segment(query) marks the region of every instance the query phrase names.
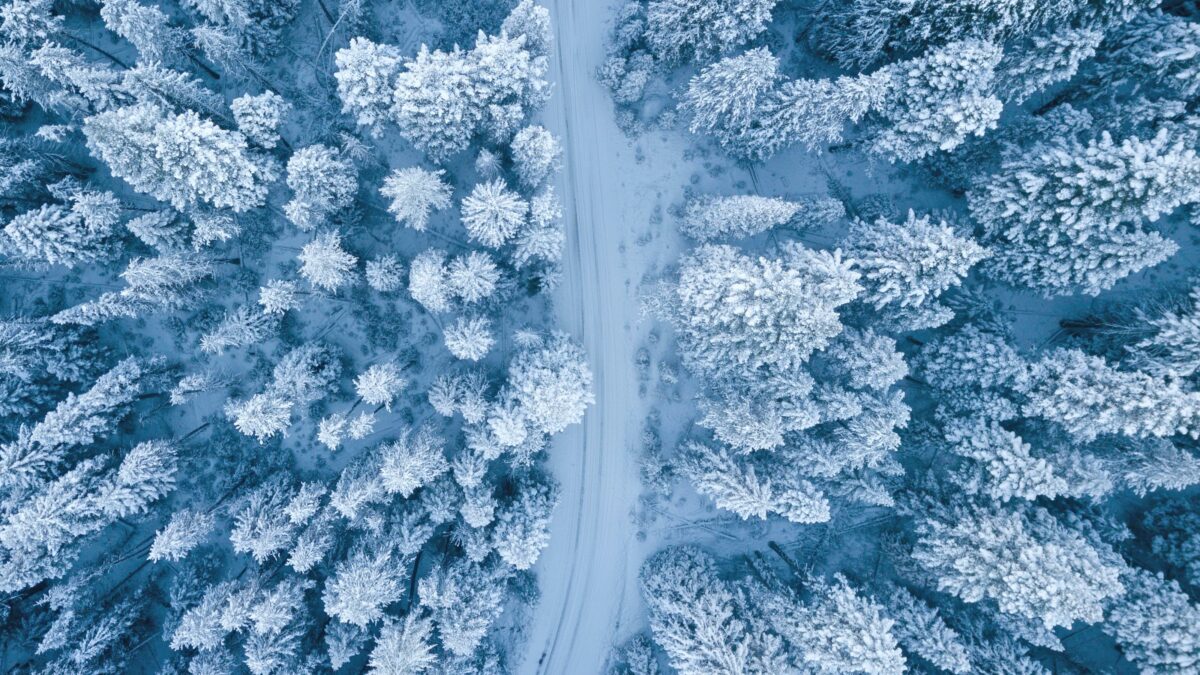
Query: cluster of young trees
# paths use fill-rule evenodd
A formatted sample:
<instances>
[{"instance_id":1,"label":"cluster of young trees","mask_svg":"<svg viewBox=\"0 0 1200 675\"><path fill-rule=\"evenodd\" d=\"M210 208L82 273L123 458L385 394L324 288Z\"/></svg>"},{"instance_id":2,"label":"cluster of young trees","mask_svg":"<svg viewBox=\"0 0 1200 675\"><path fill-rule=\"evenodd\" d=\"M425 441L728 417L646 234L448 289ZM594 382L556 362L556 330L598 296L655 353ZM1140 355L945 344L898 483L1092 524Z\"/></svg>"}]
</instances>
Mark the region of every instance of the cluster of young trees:
<instances>
[{"instance_id":1,"label":"cluster of young trees","mask_svg":"<svg viewBox=\"0 0 1200 675\"><path fill-rule=\"evenodd\" d=\"M652 640L636 639L617 655L620 673L654 673L659 652L677 672L1051 672L1055 669L1190 672L1200 665L1198 512L1190 490L1200 483L1199 291L1195 289L1190 252L1180 252L1200 193L1196 127L1200 15L1192 4L1147 1L975 2L864 0L806 5L802 12L769 3L629 3L618 19L601 76L624 114L633 114L649 82L689 63L695 70L677 93L682 122L741 162L763 162L792 144L833 153L830 162L853 153L911 165L886 179L914 195L940 188L950 208L932 211L834 184L837 198L793 199L756 194L690 195L679 212L679 232L696 243L647 298L651 313L671 324L680 361L698 386L695 427L683 433L665 471L738 519L775 519L823 529L776 528L796 539L723 560L689 546L651 556L641 571ZM1012 309L1024 290L1038 296L1101 295L1091 314L1049 303L1039 312ZM1116 650L1103 658L1067 639L1094 626ZM701 41L656 15L713 26ZM1129 277L1173 257L1150 287ZM1058 333L1046 334L1021 313L1059 318ZM794 70L828 58L819 80Z\"/></svg>"},{"instance_id":2,"label":"cluster of young trees","mask_svg":"<svg viewBox=\"0 0 1200 675\"><path fill-rule=\"evenodd\" d=\"M543 291L554 286L563 242L560 206L552 187L562 157L561 141L533 119L551 92L546 77L551 36L548 11L528 0L517 3L492 36L480 31L472 49L402 51L379 40L370 4L261 0L59 3L48 0L0 2L0 218L0 252L7 313L0 321L0 660L19 672L140 672L151 662L171 672L275 674L356 669L379 673L504 673L507 656L492 631L502 613L533 597L532 567L547 544L558 485L540 468L551 436L580 421L593 400L587 357L568 335L549 331Z\"/></svg>"}]
</instances>

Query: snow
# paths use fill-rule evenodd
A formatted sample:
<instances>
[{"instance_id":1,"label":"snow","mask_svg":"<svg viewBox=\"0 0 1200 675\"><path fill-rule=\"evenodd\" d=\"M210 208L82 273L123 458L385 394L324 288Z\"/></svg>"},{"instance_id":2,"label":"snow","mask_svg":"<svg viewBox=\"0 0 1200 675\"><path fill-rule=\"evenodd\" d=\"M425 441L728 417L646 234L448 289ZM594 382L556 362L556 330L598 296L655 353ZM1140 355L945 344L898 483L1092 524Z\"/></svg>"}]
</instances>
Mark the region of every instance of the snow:
<instances>
[{"instance_id":1,"label":"snow","mask_svg":"<svg viewBox=\"0 0 1200 675\"><path fill-rule=\"evenodd\" d=\"M605 3L593 0L559 0L549 4L556 37L550 72L555 91L549 103L544 124L565 144L565 162L558 190L564 206L567 241L563 281L554 298L560 325L581 340L593 371L596 402L581 424L556 437L548 461L563 490L551 526L550 543L536 565L542 594L530 628L524 659L514 668L517 673L601 673L612 645L628 635L631 625L643 621L644 610L636 582L637 569L653 547L637 539L633 515L640 490L636 450L644 404L634 397L637 390L634 361L641 335L647 331L638 311L637 286L647 261L628 252L628 242L649 219L661 188L678 186L670 153L653 153L642 166L635 165L634 148L616 124L610 97L593 75L603 60L605 31L612 11Z\"/></svg>"}]
</instances>

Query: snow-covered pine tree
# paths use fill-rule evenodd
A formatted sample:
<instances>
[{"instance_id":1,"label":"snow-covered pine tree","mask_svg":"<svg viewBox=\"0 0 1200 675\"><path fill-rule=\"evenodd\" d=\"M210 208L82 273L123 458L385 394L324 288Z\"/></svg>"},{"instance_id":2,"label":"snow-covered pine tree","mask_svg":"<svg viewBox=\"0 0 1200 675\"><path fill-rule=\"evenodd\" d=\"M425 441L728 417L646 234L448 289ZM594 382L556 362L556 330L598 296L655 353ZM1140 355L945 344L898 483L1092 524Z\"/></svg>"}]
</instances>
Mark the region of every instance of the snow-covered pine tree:
<instances>
[{"instance_id":1,"label":"snow-covered pine tree","mask_svg":"<svg viewBox=\"0 0 1200 675\"><path fill-rule=\"evenodd\" d=\"M344 560L338 563L333 573L326 582L322 597L326 613L342 622L364 628L383 618L385 607L401 599L406 587L405 566L403 562L395 557L390 546L380 545L372 549L360 548L355 550Z\"/></svg>"},{"instance_id":2,"label":"snow-covered pine tree","mask_svg":"<svg viewBox=\"0 0 1200 675\"><path fill-rule=\"evenodd\" d=\"M390 361L373 365L359 375L355 380L355 390L365 403L372 406L382 406L390 411L392 402L408 384L399 365Z\"/></svg>"},{"instance_id":3,"label":"snow-covered pine tree","mask_svg":"<svg viewBox=\"0 0 1200 675\"><path fill-rule=\"evenodd\" d=\"M519 570L527 570L536 562L542 551L549 543L549 525L552 512L558 500L558 490L556 485L547 481L530 479L517 482L514 486L515 495L498 509L495 518L495 525L491 532L492 545L502 560Z\"/></svg>"},{"instance_id":4,"label":"snow-covered pine tree","mask_svg":"<svg viewBox=\"0 0 1200 675\"><path fill-rule=\"evenodd\" d=\"M418 581L418 595L421 606L429 608L431 617L437 627L439 638L444 649L454 656L465 657L473 655L493 623L503 610L504 590L510 571L502 565L481 564L460 558L433 570Z\"/></svg>"},{"instance_id":5,"label":"snow-covered pine tree","mask_svg":"<svg viewBox=\"0 0 1200 675\"><path fill-rule=\"evenodd\" d=\"M910 210L904 223L897 223L881 218L870 224L860 221L853 224L843 244L843 251L856 270L860 272L864 291L860 300L872 305L876 311L888 309L900 319L912 317L909 321L901 320L896 330L910 330L938 327L951 312L936 300L945 291L959 284L973 266L987 257L988 252L969 237L959 235L944 221L933 224L928 216L918 217Z\"/></svg>"},{"instance_id":6,"label":"snow-covered pine tree","mask_svg":"<svg viewBox=\"0 0 1200 675\"><path fill-rule=\"evenodd\" d=\"M1141 91L1147 91L1168 99L1189 100L1200 91L1200 60L1196 55L1200 47L1200 22L1157 9L1139 14L1116 30L1105 46L1103 57L1094 69L1107 87L1127 87Z\"/></svg>"},{"instance_id":7,"label":"snow-covered pine tree","mask_svg":"<svg viewBox=\"0 0 1200 675\"><path fill-rule=\"evenodd\" d=\"M429 312L438 313L449 311L452 306L452 289L449 284L448 273L446 265L446 253L439 249L430 248L417 255L411 262L409 273L408 289L410 296Z\"/></svg>"},{"instance_id":8,"label":"snow-covered pine tree","mask_svg":"<svg viewBox=\"0 0 1200 675\"><path fill-rule=\"evenodd\" d=\"M100 15L107 28L134 45L141 61L160 62L175 65L186 59L185 50L187 43L185 31L171 25L168 15L155 6L141 4L133 0L103 0Z\"/></svg>"},{"instance_id":9,"label":"snow-covered pine tree","mask_svg":"<svg viewBox=\"0 0 1200 675\"><path fill-rule=\"evenodd\" d=\"M702 0L651 0L646 7L646 41L655 57L668 65L676 65L686 61L705 61L744 44L765 30L777 0L720 0L716 2L706 2Z\"/></svg>"},{"instance_id":10,"label":"snow-covered pine tree","mask_svg":"<svg viewBox=\"0 0 1200 675\"><path fill-rule=\"evenodd\" d=\"M446 280L454 295L464 303L469 305L481 302L493 296L496 290L501 274L495 262L487 252L479 251L473 251L453 259L446 268Z\"/></svg>"},{"instance_id":11,"label":"snow-covered pine tree","mask_svg":"<svg viewBox=\"0 0 1200 675\"><path fill-rule=\"evenodd\" d=\"M525 223L530 205L516 193L510 190L502 178L475 185L470 195L463 198L461 209L463 223L471 240L493 248L503 247L513 239Z\"/></svg>"},{"instance_id":12,"label":"snow-covered pine tree","mask_svg":"<svg viewBox=\"0 0 1200 675\"><path fill-rule=\"evenodd\" d=\"M334 229L319 234L303 247L298 257L301 263L300 274L311 284L318 289L330 292L334 292L354 282L358 258L344 249L340 233Z\"/></svg>"},{"instance_id":13,"label":"snow-covered pine tree","mask_svg":"<svg viewBox=\"0 0 1200 675\"><path fill-rule=\"evenodd\" d=\"M515 134L510 145L510 150L515 171L521 185L527 190L535 190L543 184L551 174L559 168L562 150L559 140L543 127L535 124L523 128Z\"/></svg>"},{"instance_id":14,"label":"snow-covered pine tree","mask_svg":"<svg viewBox=\"0 0 1200 675\"><path fill-rule=\"evenodd\" d=\"M1027 505L1005 508L990 504L945 509L919 517L916 527L918 540L911 556L937 578L938 588L972 604L987 599L996 602L1000 611L1042 623L1047 629L1071 625L1076 621L1100 622L1106 603L1124 593L1120 577L1124 567L1112 550L1059 521L1041 506Z\"/></svg>"},{"instance_id":15,"label":"snow-covered pine tree","mask_svg":"<svg viewBox=\"0 0 1200 675\"><path fill-rule=\"evenodd\" d=\"M965 40L947 44L922 57L888 66L893 82L873 117L870 151L893 161L914 161L938 151L949 151L960 145L970 136L980 136L997 125L1003 105L992 92L996 68L1002 59L1002 50L994 44L978 40Z\"/></svg>"},{"instance_id":16,"label":"snow-covered pine tree","mask_svg":"<svg viewBox=\"0 0 1200 675\"><path fill-rule=\"evenodd\" d=\"M287 162L287 186L293 190L293 197L283 208L286 215L301 230L310 231L326 223L329 217L351 204L357 191L357 173L352 163L333 148L318 144L298 149Z\"/></svg>"},{"instance_id":17,"label":"snow-covered pine tree","mask_svg":"<svg viewBox=\"0 0 1200 675\"><path fill-rule=\"evenodd\" d=\"M1200 610L1180 588L1176 582L1140 569L1131 569L1122 577L1126 590L1125 595L1116 601L1108 614L1105 625L1125 656L1138 667L1143 674L1158 673L1185 673L1200 666Z\"/></svg>"},{"instance_id":18,"label":"snow-covered pine tree","mask_svg":"<svg viewBox=\"0 0 1200 675\"><path fill-rule=\"evenodd\" d=\"M703 195L688 200L680 226L681 232L701 243L717 239L750 237L788 223L801 208L801 204L779 198L750 195L740 195L721 197Z\"/></svg>"},{"instance_id":19,"label":"snow-covered pine tree","mask_svg":"<svg viewBox=\"0 0 1200 675\"><path fill-rule=\"evenodd\" d=\"M239 132L225 130L191 110L169 115L156 106L142 104L103 112L86 119L82 127L91 153L107 164L114 175L125 180L136 190L170 203L181 211L201 203L240 212L261 206L265 202L268 186L276 177L276 169L268 158L256 155L249 148L245 137Z\"/></svg>"},{"instance_id":20,"label":"snow-covered pine tree","mask_svg":"<svg viewBox=\"0 0 1200 675\"><path fill-rule=\"evenodd\" d=\"M338 51L335 56L337 68L335 76L344 112L354 115L358 124L367 128L372 136L377 137L382 135L385 123L391 119L396 79L401 69L402 58L400 52L393 46L375 43L364 37L351 38L348 46Z\"/></svg>"},{"instance_id":21,"label":"snow-covered pine tree","mask_svg":"<svg viewBox=\"0 0 1200 675\"><path fill-rule=\"evenodd\" d=\"M1200 156L1187 146L1182 134L1164 128L1147 141L1131 135L1119 142L1107 133L1085 143L1071 137L1054 138L1026 152L1012 153L996 174L981 180L968 196L972 215L983 227L985 243L996 253L986 267L997 278L1036 289L1051 297L1080 291L1095 295L1131 273L1165 260L1179 248L1158 234L1141 228L1180 206L1200 201Z\"/></svg>"},{"instance_id":22,"label":"snow-covered pine tree","mask_svg":"<svg viewBox=\"0 0 1200 675\"><path fill-rule=\"evenodd\" d=\"M231 102L230 107L239 130L252 142L267 150L275 148L282 140L280 129L292 106L277 93L268 91L258 95L242 95Z\"/></svg>"},{"instance_id":23,"label":"snow-covered pine tree","mask_svg":"<svg viewBox=\"0 0 1200 675\"><path fill-rule=\"evenodd\" d=\"M251 491L239 508L234 511L233 527L228 536L236 553L250 553L257 563L262 564L280 554L290 546L296 532L296 527L287 516L286 508L295 495L295 490L288 475L281 475L268 480Z\"/></svg>"},{"instance_id":24,"label":"snow-covered pine tree","mask_svg":"<svg viewBox=\"0 0 1200 675\"><path fill-rule=\"evenodd\" d=\"M1034 35L1027 44L1018 49L1006 50L1005 56L997 67L995 90L1006 102L1021 104L1035 94L1074 77L1082 64L1092 58L1104 37L1103 31L1093 27L1066 28L1043 34Z\"/></svg>"},{"instance_id":25,"label":"snow-covered pine tree","mask_svg":"<svg viewBox=\"0 0 1200 675\"><path fill-rule=\"evenodd\" d=\"M431 212L449 207L451 203L451 188L443 179L444 170L431 171L417 167L393 170L384 181L380 191L382 195L390 200L388 211L396 218L397 222L418 231L422 231L426 229Z\"/></svg>"},{"instance_id":26,"label":"snow-covered pine tree","mask_svg":"<svg viewBox=\"0 0 1200 675\"><path fill-rule=\"evenodd\" d=\"M471 361L478 361L486 356L495 343L491 329L491 322L486 317L475 316L473 317L461 317L452 324L446 327L444 333L444 342L448 351L456 358Z\"/></svg>"}]
</instances>

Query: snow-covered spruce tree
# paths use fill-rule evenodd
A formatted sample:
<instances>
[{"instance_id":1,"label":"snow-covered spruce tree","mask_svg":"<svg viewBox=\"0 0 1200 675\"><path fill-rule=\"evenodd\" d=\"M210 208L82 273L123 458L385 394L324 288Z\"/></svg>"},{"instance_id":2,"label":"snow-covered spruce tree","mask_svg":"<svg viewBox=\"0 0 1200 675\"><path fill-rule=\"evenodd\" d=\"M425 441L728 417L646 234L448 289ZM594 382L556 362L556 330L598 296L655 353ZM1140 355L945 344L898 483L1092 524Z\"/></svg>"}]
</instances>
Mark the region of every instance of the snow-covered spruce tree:
<instances>
[{"instance_id":1,"label":"snow-covered spruce tree","mask_svg":"<svg viewBox=\"0 0 1200 675\"><path fill-rule=\"evenodd\" d=\"M379 476L385 491L395 493L405 498L412 496L415 491L429 484L451 469L445 457L442 441L431 428L424 427L418 430L405 430L398 439L382 446L378 451L379 463Z\"/></svg>"},{"instance_id":2,"label":"snow-covered spruce tree","mask_svg":"<svg viewBox=\"0 0 1200 675\"><path fill-rule=\"evenodd\" d=\"M286 434L286 428L290 427L294 403L281 395L269 392L262 392L242 401L230 401L226 406L224 411L241 433L255 438L261 443L278 434Z\"/></svg>"},{"instance_id":3,"label":"snow-covered spruce tree","mask_svg":"<svg viewBox=\"0 0 1200 675\"><path fill-rule=\"evenodd\" d=\"M293 197L283 208L289 219L301 230L310 231L326 223L330 216L350 205L357 191L357 173L352 163L337 151L324 145L312 145L300 149L292 155L287 164L287 186L293 190Z\"/></svg>"},{"instance_id":4,"label":"snow-covered spruce tree","mask_svg":"<svg viewBox=\"0 0 1200 675\"><path fill-rule=\"evenodd\" d=\"M1049 297L1080 291L1095 295L1128 275L1169 258L1179 247L1155 232L1142 230L1142 226L1172 212L1177 207L1200 200L1200 159L1179 133L1164 128L1147 141L1133 136L1116 142L1107 132L1085 143L1070 137L1055 138L1034 147L1030 152L1014 153L995 175L982 179L970 195L971 215L984 227L984 243L996 252L986 268L999 279L1039 290Z\"/></svg>"},{"instance_id":5,"label":"snow-covered spruce tree","mask_svg":"<svg viewBox=\"0 0 1200 675\"><path fill-rule=\"evenodd\" d=\"M1075 621L1100 622L1106 603L1125 592L1120 579L1124 566L1107 545L1061 522L1041 506L1023 505L1007 508L992 504L955 507L919 515L916 525L918 540L911 557L936 577L939 590L953 594L967 603L993 600L1002 612L1042 623L1047 629L1072 625Z\"/></svg>"},{"instance_id":6,"label":"snow-covered spruce tree","mask_svg":"<svg viewBox=\"0 0 1200 675\"><path fill-rule=\"evenodd\" d=\"M471 52L430 50L423 44L415 58L408 60L395 78L394 98L391 114L402 135L432 160L441 162L465 149L476 134L485 133L494 142L507 142L520 126L528 108L539 106L545 99L547 62L544 56L535 57L525 48L526 36L510 36L502 32L499 36L479 35Z\"/></svg>"},{"instance_id":7,"label":"snow-covered spruce tree","mask_svg":"<svg viewBox=\"0 0 1200 675\"><path fill-rule=\"evenodd\" d=\"M250 306L241 306L227 314L218 325L201 337L200 344L201 351L207 354L221 354L226 349L244 347L262 342L274 332L278 323L276 315L253 310Z\"/></svg>"},{"instance_id":8,"label":"snow-covered spruce tree","mask_svg":"<svg viewBox=\"0 0 1200 675\"><path fill-rule=\"evenodd\" d=\"M870 151L893 161L913 161L938 151L949 151L960 145L971 135L978 136L995 127L1003 105L992 93L995 71L1002 57L1002 50L994 44L976 40L949 43L923 57L889 66L892 82L871 123Z\"/></svg>"},{"instance_id":9,"label":"snow-covered spruce tree","mask_svg":"<svg viewBox=\"0 0 1200 675\"><path fill-rule=\"evenodd\" d=\"M289 475L281 475L269 479L254 489L244 498L239 507L233 510L233 527L228 536L235 553L249 553L257 563L261 564L279 555L289 547L296 532L296 526L287 515L287 506L294 497L296 492Z\"/></svg>"},{"instance_id":10,"label":"snow-covered spruce tree","mask_svg":"<svg viewBox=\"0 0 1200 675\"><path fill-rule=\"evenodd\" d=\"M178 305L197 293L199 283L214 276L215 268L213 260L201 254L175 252L144 259L134 258L120 275L127 287L119 293L123 297L139 302L159 305L170 308Z\"/></svg>"},{"instance_id":11,"label":"snow-covered spruce tree","mask_svg":"<svg viewBox=\"0 0 1200 675\"><path fill-rule=\"evenodd\" d=\"M1200 23L1158 9L1139 14L1118 29L1105 46L1103 57L1093 68L1106 86L1113 87L1129 87L1139 90L1149 90L1166 98L1185 100L1193 98L1199 90L1197 51L1200 47Z\"/></svg>"},{"instance_id":12,"label":"snow-covered spruce tree","mask_svg":"<svg viewBox=\"0 0 1200 675\"><path fill-rule=\"evenodd\" d=\"M311 284L318 289L330 292L334 292L354 282L358 258L343 249L340 233L334 229L318 235L303 247L298 257L301 263L300 274Z\"/></svg>"},{"instance_id":13,"label":"snow-covered spruce tree","mask_svg":"<svg viewBox=\"0 0 1200 675\"><path fill-rule=\"evenodd\" d=\"M970 238L958 235L944 220L934 225L927 216L919 218L910 210L904 223L894 223L882 218L870 224L858 220L853 224L843 244L844 253L861 275L864 291L860 300L899 319L898 331L935 327L948 321L951 311L936 300L943 292L959 284L973 266L988 256L987 251Z\"/></svg>"},{"instance_id":14,"label":"snow-covered spruce tree","mask_svg":"<svg viewBox=\"0 0 1200 675\"><path fill-rule=\"evenodd\" d=\"M185 59L186 33L180 29L171 25L169 17L158 7L140 4L134 0L104 0L100 14L107 28L134 45L142 61L161 62L174 65Z\"/></svg>"},{"instance_id":15,"label":"snow-covered spruce tree","mask_svg":"<svg viewBox=\"0 0 1200 675\"><path fill-rule=\"evenodd\" d=\"M1018 104L1053 85L1070 80L1079 70L1081 65L1093 57L1104 36L1103 31L1093 27L1065 28L1065 29L1033 36L1028 44L1018 49L1008 50L997 67L995 90L1005 101Z\"/></svg>"},{"instance_id":16,"label":"snow-covered spruce tree","mask_svg":"<svg viewBox=\"0 0 1200 675\"><path fill-rule=\"evenodd\" d=\"M763 31L770 19L776 0L720 0L716 2L705 2L701 0L651 0L646 7L646 41L656 58L671 66L687 61L705 61L744 44Z\"/></svg>"},{"instance_id":17,"label":"snow-covered spruce tree","mask_svg":"<svg viewBox=\"0 0 1200 675\"><path fill-rule=\"evenodd\" d=\"M178 562L210 536L215 527L215 516L204 512L183 509L172 513L170 520L165 527L157 531L148 553L148 559L153 562L163 561Z\"/></svg>"},{"instance_id":18,"label":"snow-covered spruce tree","mask_svg":"<svg viewBox=\"0 0 1200 675\"><path fill-rule=\"evenodd\" d=\"M938 612L908 590L902 587L894 587L885 599L887 614L895 620L892 632L905 652L919 656L942 670L961 675L971 672L972 665L967 647L962 636L945 622Z\"/></svg>"},{"instance_id":19,"label":"snow-covered spruce tree","mask_svg":"<svg viewBox=\"0 0 1200 675\"><path fill-rule=\"evenodd\" d=\"M812 31L812 37L818 50L832 56L844 67L858 70L871 66L888 54L905 54L954 41L976 38L1005 43L1018 43L1038 31L1047 31L1074 21L1085 26L1101 28L1109 21L1124 19L1126 14L1148 4L1137 0L1091 3L1073 1L1034 3L1012 0L974 2L964 6L953 6L933 0L918 0L911 2L895 2L875 0L853 0L826 7Z\"/></svg>"},{"instance_id":20,"label":"snow-covered spruce tree","mask_svg":"<svg viewBox=\"0 0 1200 675\"><path fill-rule=\"evenodd\" d=\"M402 620L388 620L381 629L370 655L368 664L371 675L399 675L420 673L435 665L438 661L433 642L433 622L429 617L419 613L410 613Z\"/></svg>"},{"instance_id":21,"label":"snow-covered spruce tree","mask_svg":"<svg viewBox=\"0 0 1200 675\"><path fill-rule=\"evenodd\" d=\"M1089 441L1106 434L1120 434L1133 437L1167 437L1179 434L1200 436L1200 393L1182 389L1177 381L1158 378L1143 373L1116 370L1101 357L1090 356L1079 350L1064 349L1051 352L1033 367L1028 398L1023 410L1026 415L1043 418L1059 423L1080 440Z\"/></svg>"},{"instance_id":22,"label":"snow-covered spruce tree","mask_svg":"<svg viewBox=\"0 0 1200 675\"><path fill-rule=\"evenodd\" d=\"M759 454L748 456L726 446L713 446L696 441L684 445L678 460L679 470L699 493L713 500L717 507L731 511L744 519L753 517L763 519L772 514L777 514L792 522L807 524L827 522L830 517L830 505L825 495L814 485L800 476L800 472L788 469L780 459Z\"/></svg>"},{"instance_id":23,"label":"snow-covered spruce tree","mask_svg":"<svg viewBox=\"0 0 1200 675\"><path fill-rule=\"evenodd\" d=\"M762 141L756 141L756 136L778 133L760 131L760 111L769 95L777 88L781 77L778 71L779 61L766 47L759 47L734 57L728 57L705 68L690 80L680 107L690 119L689 130L693 133L703 133L713 136L726 151L737 157L754 158L761 154L760 147Z\"/></svg>"},{"instance_id":24,"label":"snow-covered spruce tree","mask_svg":"<svg viewBox=\"0 0 1200 675\"><path fill-rule=\"evenodd\" d=\"M486 100L477 88L475 66L469 54L457 49L450 52L433 50L423 44L417 55L404 63L394 77L393 103L390 114L405 139L435 162L441 162L466 149L483 120Z\"/></svg>"},{"instance_id":25,"label":"snow-covered spruce tree","mask_svg":"<svg viewBox=\"0 0 1200 675\"><path fill-rule=\"evenodd\" d=\"M260 288L258 302L265 314L277 316L281 316L291 310L298 309L301 305L296 282L282 279L272 279Z\"/></svg>"},{"instance_id":26,"label":"snow-covered spruce tree","mask_svg":"<svg viewBox=\"0 0 1200 675\"><path fill-rule=\"evenodd\" d=\"M756 372L765 367L783 372L799 366L843 329L836 309L859 295L858 275L838 254L811 250L795 244L786 244L780 258L749 258L731 246L707 245L699 247L681 261L678 282L672 288L672 318L686 365L697 373L718 381L734 377L754 378Z\"/></svg>"},{"instance_id":27,"label":"snow-covered spruce tree","mask_svg":"<svg viewBox=\"0 0 1200 675\"><path fill-rule=\"evenodd\" d=\"M1179 308L1144 308L1139 306L1134 308L1134 317L1138 324L1130 327L1134 334L1143 337L1128 342L1124 347L1129 362L1139 370L1155 376L1173 378L1186 378L1195 374L1200 368L1200 293L1200 287L1194 287ZM1123 325L1118 330L1127 330Z\"/></svg>"},{"instance_id":28,"label":"snow-covered spruce tree","mask_svg":"<svg viewBox=\"0 0 1200 675\"><path fill-rule=\"evenodd\" d=\"M807 600L803 601L789 593L759 589L752 593L757 611L765 617L767 622L790 646L790 661L805 672L833 675L837 673L856 672L885 674L905 672L905 660L892 630L895 621L884 616L884 607L860 594L840 575L832 581L816 580L806 590Z\"/></svg>"},{"instance_id":29,"label":"snow-covered spruce tree","mask_svg":"<svg viewBox=\"0 0 1200 675\"><path fill-rule=\"evenodd\" d=\"M74 266L95 261L109 254L112 234L119 217L119 205L111 194L104 193L112 202L113 208L105 210L73 208L55 204L47 204L33 210L23 212L10 220L0 232L0 250L21 262L34 265L40 264Z\"/></svg>"},{"instance_id":30,"label":"snow-covered spruce tree","mask_svg":"<svg viewBox=\"0 0 1200 675\"><path fill-rule=\"evenodd\" d=\"M201 203L240 212L261 206L265 201L268 185L276 179L276 169L271 160L250 150L245 137L239 132L225 130L191 110L178 114L169 114L157 107L143 104L104 112L85 119L83 129L90 151L106 164L115 176L125 180L136 190L170 203L177 209L183 210Z\"/></svg>"},{"instance_id":31,"label":"snow-covered spruce tree","mask_svg":"<svg viewBox=\"0 0 1200 675\"><path fill-rule=\"evenodd\" d=\"M678 547L662 551L649 558L642 566L640 577L643 598L647 604L651 632L656 643L666 652L670 665L682 675L706 675L712 673L759 672L779 672L785 664L780 662L781 638L771 631L755 631L736 613L735 596L728 583L718 576L716 561L706 553L693 547Z\"/></svg>"},{"instance_id":32,"label":"snow-covered spruce tree","mask_svg":"<svg viewBox=\"0 0 1200 675\"><path fill-rule=\"evenodd\" d=\"M1130 569L1122 578L1127 591L1123 597L1115 601L1104 625L1126 657L1138 667L1143 674L1158 673L1186 673L1200 666L1200 609L1182 591L1177 583L1141 569Z\"/></svg>"},{"instance_id":33,"label":"snow-covered spruce tree","mask_svg":"<svg viewBox=\"0 0 1200 675\"><path fill-rule=\"evenodd\" d=\"M418 231L422 231L426 229L431 212L449 207L451 203L451 188L443 179L444 170L429 171L416 166L392 171L384 181L379 193L390 200L388 211L396 218L397 222Z\"/></svg>"},{"instance_id":34,"label":"snow-covered spruce tree","mask_svg":"<svg viewBox=\"0 0 1200 675\"><path fill-rule=\"evenodd\" d=\"M6 561L0 576L0 587L9 593L21 590L47 579L60 577L66 572L79 554L78 540L102 529L118 519L145 512L150 504L173 490L176 470L175 446L164 441L148 441L135 446L122 459L118 467L108 468L106 458L94 457L81 461L26 500L0 521L0 554Z\"/></svg>"},{"instance_id":35,"label":"snow-covered spruce tree","mask_svg":"<svg viewBox=\"0 0 1200 675\"><path fill-rule=\"evenodd\" d=\"M765 160L787 146L798 143L810 150L819 150L827 145L842 142L846 125L858 123L870 111L878 108L889 94L892 75L887 68L854 77L844 76L833 79L798 79L784 82L760 100L756 116L757 122L748 133L744 155L751 159Z\"/></svg>"},{"instance_id":36,"label":"snow-covered spruce tree","mask_svg":"<svg viewBox=\"0 0 1200 675\"><path fill-rule=\"evenodd\" d=\"M704 242L716 239L749 237L785 224L801 209L801 204L779 198L763 197L752 195L740 195L724 197L703 195L688 200L680 226L681 232L698 241Z\"/></svg>"},{"instance_id":37,"label":"snow-covered spruce tree","mask_svg":"<svg viewBox=\"0 0 1200 675\"><path fill-rule=\"evenodd\" d=\"M130 412L133 404L142 392L143 380L147 372L145 364L130 356L99 377L87 391L78 395L71 393L32 428L17 434L17 438L0 446L0 486L33 485L64 460L68 450L94 442L98 437L111 433L122 418Z\"/></svg>"}]
</instances>

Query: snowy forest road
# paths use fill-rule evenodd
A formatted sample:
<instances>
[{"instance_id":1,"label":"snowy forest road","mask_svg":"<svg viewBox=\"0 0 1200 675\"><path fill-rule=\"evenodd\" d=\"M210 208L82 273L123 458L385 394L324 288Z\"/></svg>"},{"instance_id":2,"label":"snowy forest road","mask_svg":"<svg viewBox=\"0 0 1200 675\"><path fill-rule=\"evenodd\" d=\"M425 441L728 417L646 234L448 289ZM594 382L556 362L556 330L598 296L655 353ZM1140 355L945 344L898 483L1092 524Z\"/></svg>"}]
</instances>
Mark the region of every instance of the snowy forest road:
<instances>
[{"instance_id":1,"label":"snowy forest road","mask_svg":"<svg viewBox=\"0 0 1200 675\"><path fill-rule=\"evenodd\" d=\"M565 163L560 189L568 234L562 281L555 298L560 326L581 340L593 368L596 405L589 409L583 423L557 436L550 451L549 466L562 486L561 497L553 518L550 543L537 565L541 594L518 672L549 675L602 673L623 615L635 618L641 611L636 576L642 556L631 517L640 489L633 446L644 414L638 401L634 362L637 340L638 306L634 281L630 280L624 241L630 224L647 222L649 206L639 201L626 180L635 159L628 140L616 126L611 98L594 76L602 60L609 9L606 0L556 0L549 3L556 36L550 71L556 86L544 123L564 142Z\"/></svg>"}]
</instances>

